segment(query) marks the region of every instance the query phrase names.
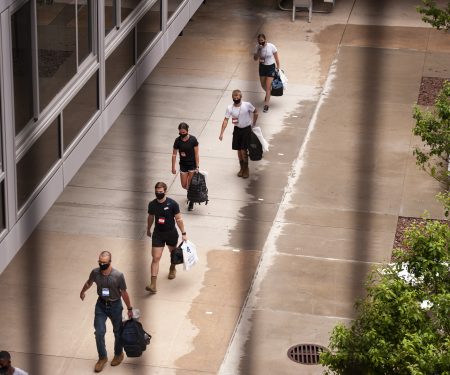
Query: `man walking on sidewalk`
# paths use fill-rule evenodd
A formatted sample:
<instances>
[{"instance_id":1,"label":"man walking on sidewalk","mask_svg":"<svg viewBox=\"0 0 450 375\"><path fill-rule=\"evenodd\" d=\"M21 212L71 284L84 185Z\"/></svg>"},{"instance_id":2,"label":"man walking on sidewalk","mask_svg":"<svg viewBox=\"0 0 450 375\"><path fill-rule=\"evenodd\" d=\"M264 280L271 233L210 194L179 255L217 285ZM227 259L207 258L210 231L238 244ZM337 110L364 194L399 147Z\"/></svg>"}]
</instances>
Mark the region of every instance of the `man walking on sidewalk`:
<instances>
[{"instance_id":1,"label":"man walking on sidewalk","mask_svg":"<svg viewBox=\"0 0 450 375\"><path fill-rule=\"evenodd\" d=\"M249 178L248 155L248 150L251 133L251 128L255 126L258 115L256 108L249 102L242 101L242 94L240 90L234 90L232 93L232 97L234 104L228 105L222 125L219 140L222 141L224 132L227 126L230 116L234 126L232 144L232 149L237 151L238 158L240 165L240 169L236 176L245 178Z\"/></svg>"},{"instance_id":2,"label":"man walking on sidewalk","mask_svg":"<svg viewBox=\"0 0 450 375\"><path fill-rule=\"evenodd\" d=\"M107 317L111 320L115 337L114 356L110 366L116 366L120 364L124 357L123 348L120 343L119 332L122 322L122 312L123 308L121 298L127 306L129 320L132 318L132 308L129 297L124 276L120 271L112 268L111 261L111 253L108 251L101 251L98 262L99 266L91 271L89 278L84 285L80 293L81 300L85 299L85 292L96 282L98 298L95 308L95 314L94 323L96 343L99 359L95 366L95 372L101 372L108 360L105 344L106 323Z\"/></svg>"},{"instance_id":3,"label":"man walking on sidewalk","mask_svg":"<svg viewBox=\"0 0 450 375\"><path fill-rule=\"evenodd\" d=\"M148 208L147 231L147 236L152 238L152 252L151 275L151 283L145 289L153 294L157 293L156 284L157 277L159 270L159 263L165 246L167 243L170 253L176 248L179 236L175 224L175 222L182 234L183 241L187 241L187 238L178 203L172 199L166 196L167 186L164 182L158 182L155 186L155 194L156 198L149 203ZM176 269L174 264L170 264L168 279L175 279L176 275ZM155 224L153 234L153 236L151 230L153 223Z\"/></svg>"}]
</instances>

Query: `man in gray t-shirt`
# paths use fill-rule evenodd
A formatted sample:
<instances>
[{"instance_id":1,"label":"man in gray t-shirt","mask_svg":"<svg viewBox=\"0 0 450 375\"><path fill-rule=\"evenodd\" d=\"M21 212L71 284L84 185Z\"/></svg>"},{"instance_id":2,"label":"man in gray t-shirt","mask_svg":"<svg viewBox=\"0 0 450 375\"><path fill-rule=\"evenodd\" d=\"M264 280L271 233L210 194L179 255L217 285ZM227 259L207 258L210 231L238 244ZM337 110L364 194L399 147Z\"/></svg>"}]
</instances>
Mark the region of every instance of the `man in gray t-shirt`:
<instances>
[{"instance_id":1,"label":"man in gray t-shirt","mask_svg":"<svg viewBox=\"0 0 450 375\"><path fill-rule=\"evenodd\" d=\"M111 320L115 337L114 357L110 365L115 366L120 364L124 357L123 348L120 343L119 332L122 322L122 298L126 305L128 310L128 317L132 319L132 308L123 273L111 267L111 254L107 250L100 253L98 264L100 266L92 270L88 279L84 285L80 293L81 300L84 300L86 291L96 282L98 298L95 308L95 314L94 323L96 342L99 359L95 366L95 372L101 372L108 360L105 343L106 323L107 317Z\"/></svg>"}]
</instances>

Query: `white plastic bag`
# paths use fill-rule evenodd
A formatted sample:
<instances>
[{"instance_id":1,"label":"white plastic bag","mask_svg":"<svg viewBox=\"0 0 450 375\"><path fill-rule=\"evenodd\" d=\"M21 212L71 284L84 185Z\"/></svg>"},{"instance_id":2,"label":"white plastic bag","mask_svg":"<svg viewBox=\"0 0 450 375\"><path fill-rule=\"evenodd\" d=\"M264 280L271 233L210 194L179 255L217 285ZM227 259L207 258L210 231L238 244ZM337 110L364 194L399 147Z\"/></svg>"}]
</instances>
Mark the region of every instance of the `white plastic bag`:
<instances>
[{"instance_id":1,"label":"white plastic bag","mask_svg":"<svg viewBox=\"0 0 450 375\"><path fill-rule=\"evenodd\" d=\"M279 69L278 71L280 78L281 81L283 85L284 90L285 89L287 88L288 80L287 76L286 75L282 69Z\"/></svg>"},{"instance_id":2,"label":"white plastic bag","mask_svg":"<svg viewBox=\"0 0 450 375\"><path fill-rule=\"evenodd\" d=\"M268 152L269 150L269 145L268 143L263 136L262 131L260 127L254 126L256 127L252 127L252 130L259 140L261 144L263 152Z\"/></svg>"},{"instance_id":3,"label":"white plastic bag","mask_svg":"<svg viewBox=\"0 0 450 375\"><path fill-rule=\"evenodd\" d=\"M194 265L198 263L198 258L197 254L196 247L193 243L188 240L188 241L183 242L181 246L183 253L183 257L184 261L183 266L185 271L187 271L191 269Z\"/></svg>"}]
</instances>

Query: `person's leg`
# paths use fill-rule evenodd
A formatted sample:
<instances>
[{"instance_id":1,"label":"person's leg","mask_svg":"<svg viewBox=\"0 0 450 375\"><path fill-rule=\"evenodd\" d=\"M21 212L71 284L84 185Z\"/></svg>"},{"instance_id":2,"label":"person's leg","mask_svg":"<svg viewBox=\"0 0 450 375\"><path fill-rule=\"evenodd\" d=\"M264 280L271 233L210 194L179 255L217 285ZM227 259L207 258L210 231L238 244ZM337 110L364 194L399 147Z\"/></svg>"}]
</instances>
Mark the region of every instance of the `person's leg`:
<instances>
[{"instance_id":1,"label":"person's leg","mask_svg":"<svg viewBox=\"0 0 450 375\"><path fill-rule=\"evenodd\" d=\"M151 272L151 276L157 276L159 271L159 263L163 252L163 248L165 247L152 247L152 255Z\"/></svg>"},{"instance_id":2,"label":"person's leg","mask_svg":"<svg viewBox=\"0 0 450 375\"><path fill-rule=\"evenodd\" d=\"M243 160L243 167L242 178L248 178L249 176L248 156L248 152L247 149L242 149L238 151L240 151L242 160Z\"/></svg>"},{"instance_id":3,"label":"person's leg","mask_svg":"<svg viewBox=\"0 0 450 375\"><path fill-rule=\"evenodd\" d=\"M188 173L186 172L180 172L180 180L182 188L187 190L188 188Z\"/></svg>"},{"instance_id":4,"label":"person's leg","mask_svg":"<svg viewBox=\"0 0 450 375\"><path fill-rule=\"evenodd\" d=\"M99 359L107 358L107 353L105 345L106 323L107 315L105 311L105 307L101 305L98 301L95 306L95 313L94 324L96 344L97 348L98 354Z\"/></svg>"},{"instance_id":5,"label":"person's leg","mask_svg":"<svg viewBox=\"0 0 450 375\"><path fill-rule=\"evenodd\" d=\"M113 328L114 336L115 336L114 353L116 361L114 365L119 365L122 359L119 359L123 351L123 348L120 342L119 331L121 327L122 323L122 316L123 306L120 300L120 302L114 304L109 308L109 312L108 316L111 320Z\"/></svg>"},{"instance_id":6,"label":"person's leg","mask_svg":"<svg viewBox=\"0 0 450 375\"><path fill-rule=\"evenodd\" d=\"M176 249L179 237L177 230L176 229L171 233L170 233L167 239L166 243L169 250L169 254L170 254ZM169 271L168 278L169 279L171 280L176 278L176 265L171 263Z\"/></svg>"},{"instance_id":7,"label":"person's leg","mask_svg":"<svg viewBox=\"0 0 450 375\"><path fill-rule=\"evenodd\" d=\"M266 86L265 88L266 94L264 104L264 108L266 111L266 105L268 109L271 93L271 88L274 77L266 77L266 81L265 82Z\"/></svg>"},{"instance_id":8,"label":"person's leg","mask_svg":"<svg viewBox=\"0 0 450 375\"><path fill-rule=\"evenodd\" d=\"M260 83L263 90L266 91L266 78L268 78L264 76L260 76Z\"/></svg>"}]
</instances>

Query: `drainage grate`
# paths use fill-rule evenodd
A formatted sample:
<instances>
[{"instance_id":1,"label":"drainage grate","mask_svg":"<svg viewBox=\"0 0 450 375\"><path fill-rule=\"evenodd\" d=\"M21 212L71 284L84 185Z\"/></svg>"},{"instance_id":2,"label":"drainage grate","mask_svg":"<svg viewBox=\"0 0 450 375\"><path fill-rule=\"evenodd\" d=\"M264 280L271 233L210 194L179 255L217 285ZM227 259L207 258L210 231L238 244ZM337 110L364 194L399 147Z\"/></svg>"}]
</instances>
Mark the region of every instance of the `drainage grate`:
<instances>
[{"instance_id":1,"label":"drainage grate","mask_svg":"<svg viewBox=\"0 0 450 375\"><path fill-rule=\"evenodd\" d=\"M325 347L319 345L311 344L301 344L290 347L287 354L290 359L297 363L309 365L314 365L319 364L319 357L321 353L327 350Z\"/></svg>"}]
</instances>

